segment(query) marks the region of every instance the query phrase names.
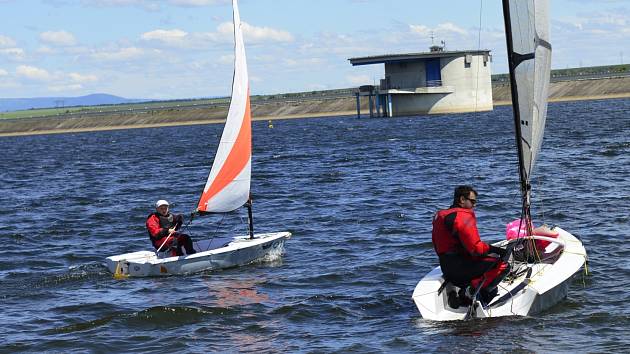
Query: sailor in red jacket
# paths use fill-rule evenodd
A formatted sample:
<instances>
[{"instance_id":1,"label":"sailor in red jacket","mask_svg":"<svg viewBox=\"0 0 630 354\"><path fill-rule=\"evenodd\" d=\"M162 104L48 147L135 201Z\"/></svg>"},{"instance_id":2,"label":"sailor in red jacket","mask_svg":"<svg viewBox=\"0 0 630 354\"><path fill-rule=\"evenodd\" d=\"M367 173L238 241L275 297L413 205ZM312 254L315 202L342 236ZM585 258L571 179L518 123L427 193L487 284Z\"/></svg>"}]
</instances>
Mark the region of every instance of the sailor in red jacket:
<instances>
[{"instance_id":1,"label":"sailor in red jacket","mask_svg":"<svg viewBox=\"0 0 630 354\"><path fill-rule=\"evenodd\" d=\"M188 255L196 253L194 249L192 240L188 235L177 232L183 223L183 218L182 214L176 215L169 213L169 203L165 200L158 200L156 203L156 212L149 215L146 221L146 226L152 243L155 248L162 251L173 250L173 255L180 256L184 255L181 249L182 245Z\"/></svg>"},{"instance_id":2,"label":"sailor in red jacket","mask_svg":"<svg viewBox=\"0 0 630 354\"><path fill-rule=\"evenodd\" d=\"M463 290L470 285L474 289L481 288L479 293L483 302L488 303L497 293L496 287L509 270L508 264L502 261L501 257L505 255L505 249L493 246L481 241L477 228L475 214L473 210L477 201L477 193L471 186L458 186L454 193L453 205L448 209L438 211L435 215L433 221L432 241L439 260L443 275L445 279ZM459 301L465 303L464 292L460 290ZM452 307L458 308L456 301ZM451 305L451 298L449 294L449 305Z\"/></svg>"}]
</instances>

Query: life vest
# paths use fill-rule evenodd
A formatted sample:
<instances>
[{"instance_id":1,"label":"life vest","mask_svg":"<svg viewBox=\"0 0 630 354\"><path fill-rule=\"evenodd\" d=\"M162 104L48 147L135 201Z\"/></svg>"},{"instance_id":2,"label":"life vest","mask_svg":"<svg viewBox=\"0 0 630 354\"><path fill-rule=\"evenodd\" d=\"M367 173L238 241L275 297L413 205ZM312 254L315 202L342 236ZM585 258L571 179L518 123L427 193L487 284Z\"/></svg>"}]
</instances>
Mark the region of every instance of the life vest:
<instances>
[{"instance_id":1,"label":"life vest","mask_svg":"<svg viewBox=\"0 0 630 354\"><path fill-rule=\"evenodd\" d=\"M173 214L169 213L168 215L164 216L156 212L149 214L146 222L147 230L152 241L158 240L168 235L168 229L174 226L173 223L174 218Z\"/></svg>"},{"instance_id":2,"label":"life vest","mask_svg":"<svg viewBox=\"0 0 630 354\"><path fill-rule=\"evenodd\" d=\"M473 210L464 208L449 208L451 209L441 210L436 213L433 220L433 224L432 239L435 250L438 256L450 254L458 254L464 256L473 257L484 256L488 254L490 246L481 240L479 236L476 224L476 218Z\"/></svg>"},{"instance_id":3,"label":"life vest","mask_svg":"<svg viewBox=\"0 0 630 354\"><path fill-rule=\"evenodd\" d=\"M167 216L164 216L158 213L154 213L159 219L160 223L160 227L163 228L169 229L170 228L173 226L173 218L174 220L173 214L169 213Z\"/></svg>"}]
</instances>

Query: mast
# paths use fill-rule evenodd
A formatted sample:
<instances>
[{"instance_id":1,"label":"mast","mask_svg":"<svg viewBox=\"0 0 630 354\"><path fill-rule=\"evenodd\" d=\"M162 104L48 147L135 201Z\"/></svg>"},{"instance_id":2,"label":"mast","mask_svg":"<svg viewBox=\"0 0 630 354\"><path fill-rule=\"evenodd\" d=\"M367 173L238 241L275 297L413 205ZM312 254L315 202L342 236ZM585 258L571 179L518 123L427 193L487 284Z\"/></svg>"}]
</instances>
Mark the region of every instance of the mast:
<instances>
[{"instance_id":1,"label":"mast","mask_svg":"<svg viewBox=\"0 0 630 354\"><path fill-rule=\"evenodd\" d=\"M254 239L254 233L253 216L252 203L251 192L249 198L245 206L247 207L248 211L248 228L250 239Z\"/></svg>"},{"instance_id":2,"label":"mast","mask_svg":"<svg viewBox=\"0 0 630 354\"><path fill-rule=\"evenodd\" d=\"M522 136L517 84L515 73L515 67L529 56L524 56L514 52L511 21L509 5L509 0L502 0L504 18L508 60L511 91L516 143L518 154L519 172L519 176L521 188L522 204L522 211L523 215L527 220L531 220L530 205L530 196L531 186L528 179L523 154L523 148L521 142Z\"/></svg>"}]
</instances>

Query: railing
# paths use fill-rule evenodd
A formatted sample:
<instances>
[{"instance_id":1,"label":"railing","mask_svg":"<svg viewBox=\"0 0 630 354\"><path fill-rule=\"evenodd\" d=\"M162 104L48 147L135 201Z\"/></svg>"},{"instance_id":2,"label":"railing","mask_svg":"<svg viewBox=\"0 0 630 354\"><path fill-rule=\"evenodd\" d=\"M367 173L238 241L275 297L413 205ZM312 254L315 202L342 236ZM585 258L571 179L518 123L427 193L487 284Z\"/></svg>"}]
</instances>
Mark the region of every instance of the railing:
<instances>
[{"instance_id":1,"label":"railing","mask_svg":"<svg viewBox=\"0 0 630 354\"><path fill-rule=\"evenodd\" d=\"M442 80L428 80L422 85L412 86L418 88L438 87L442 87L444 85L443 84ZM400 89L407 89L410 87L403 87L396 85L382 85L385 83L389 83L384 81L386 80L381 80L381 86L379 87L375 87L375 89L385 90Z\"/></svg>"},{"instance_id":2,"label":"railing","mask_svg":"<svg viewBox=\"0 0 630 354\"><path fill-rule=\"evenodd\" d=\"M425 87L439 87L443 86L442 84L442 80L428 80Z\"/></svg>"}]
</instances>

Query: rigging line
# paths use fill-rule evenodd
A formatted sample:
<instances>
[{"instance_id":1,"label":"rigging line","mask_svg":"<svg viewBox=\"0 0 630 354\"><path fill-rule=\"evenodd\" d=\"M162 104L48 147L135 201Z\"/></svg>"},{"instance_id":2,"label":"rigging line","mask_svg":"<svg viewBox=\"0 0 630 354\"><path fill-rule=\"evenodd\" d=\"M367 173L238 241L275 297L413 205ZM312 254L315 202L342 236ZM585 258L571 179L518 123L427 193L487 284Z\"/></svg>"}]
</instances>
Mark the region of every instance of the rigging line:
<instances>
[{"instance_id":1,"label":"rigging line","mask_svg":"<svg viewBox=\"0 0 630 354\"><path fill-rule=\"evenodd\" d=\"M512 249L514 250L521 246L525 247L524 242L525 244L526 239L521 237L517 237L516 241L514 242L514 246ZM521 208L521 212L519 225L518 232L520 235L520 231L522 227L522 224L523 220L527 220L526 215L524 208Z\"/></svg>"},{"instance_id":2,"label":"rigging line","mask_svg":"<svg viewBox=\"0 0 630 354\"><path fill-rule=\"evenodd\" d=\"M545 212L543 200L544 200L543 196L542 196L539 198L540 202L540 209L541 217L543 225L546 224L545 219ZM537 193L543 194L543 193L539 191L542 191L542 182L540 177L538 177L536 178L538 186L537 189L538 192Z\"/></svg>"},{"instance_id":3,"label":"rigging line","mask_svg":"<svg viewBox=\"0 0 630 354\"><path fill-rule=\"evenodd\" d=\"M217 227L215 231L209 239L208 246L207 246L205 251L211 250L210 249L211 245L211 241L215 238L216 238L216 235L226 216L226 213L221 213L222 217L219 221L217 225Z\"/></svg>"},{"instance_id":4,"label":"rigging line","mask_svg":"<svg viewBox=\"0 0 630 354\"><path fill-rule=\"evenodd\" d=\"M189 220L185 225L181 226L179 231L183 231L185 229L191 224L194 219L194 215L196 214L193 213L192 212Z\"/></svg>"},{"instance_id":5,"label":"rigging line","mask_svg":"<svg viewBox=\"0 0 630 354\"><path fill-rule=\"evenodd\" d=\"M239 212L239 218L241 222L240 227L243 227L243 225L247 225L245 227L247 231L246 234L250 235L249 234L249 216L246 222L245 219L245 217L241 214Z\"/></svg>"},{"instance_id":6,"label":"rigging line","mask_svg":"<svg viewBox=\"0 0 630 354\"><path fill-rule=\"evenodd\" d=\"M513 314L515 313L513 309L514 307L514 296L510 296L510 297L507 301L506 299L506 304L509 300L510 304L510 310ZM503 287L499 285L500 286L502 290L506 291L506 293L508 293L510 292L507 287ZM492 303L488 305L488 310L490 311L492 310L490 306L492 305Z\"/></svg>"}]
</instances>

